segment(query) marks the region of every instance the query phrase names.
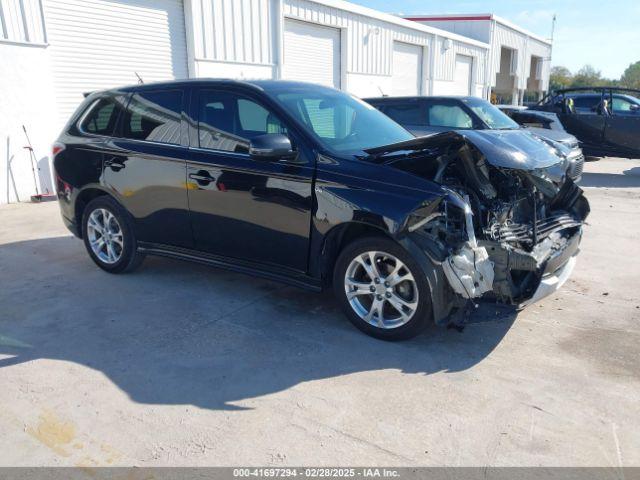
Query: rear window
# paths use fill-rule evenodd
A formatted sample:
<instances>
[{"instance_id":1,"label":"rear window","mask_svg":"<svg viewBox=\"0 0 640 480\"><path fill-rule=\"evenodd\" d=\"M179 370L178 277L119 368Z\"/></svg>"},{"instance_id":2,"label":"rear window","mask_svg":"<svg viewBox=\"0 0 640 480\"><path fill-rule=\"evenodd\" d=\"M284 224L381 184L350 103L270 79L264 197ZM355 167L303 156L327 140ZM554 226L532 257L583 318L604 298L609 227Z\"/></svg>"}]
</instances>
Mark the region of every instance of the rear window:
<instances>
[{"instance_id":1,"label":"rear window","mask_svg":"<svg viewBox=\"0 0 640 480\"><path fill-rule=\"evenodd\" d=\"M180 145L181 132L182 90L160 90L158 91L146 91L135 93L131 98L122 122L122 137L132 139L168 144Z\"/></svg>"},{"instance_id":2,"label":"rear window","mask_svg":"<svg viewBox=\"0 0 640 480\"><path fill-rule=\"evenodd\" d=\"M118 117L124 110L124 106L126 102L126 96L115 96L113 97L103 98L97 101L92 105L82 121L80 126L82 131L93 134L109 136L114 134Z\"/></svg>"}]
</instances>

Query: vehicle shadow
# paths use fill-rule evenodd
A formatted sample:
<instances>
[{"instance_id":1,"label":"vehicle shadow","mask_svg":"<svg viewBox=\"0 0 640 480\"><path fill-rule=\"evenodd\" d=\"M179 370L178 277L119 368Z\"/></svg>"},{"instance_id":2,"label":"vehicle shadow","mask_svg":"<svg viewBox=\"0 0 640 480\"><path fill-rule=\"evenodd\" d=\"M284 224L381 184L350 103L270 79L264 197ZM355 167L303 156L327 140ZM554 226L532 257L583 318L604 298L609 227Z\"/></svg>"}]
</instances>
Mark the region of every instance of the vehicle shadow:
<instances>
[{"instance_id":1,"label":"vehicle shadow","mask_svg":"<svg viewBox=\"0 0 640 480\"><path fill-rule=\"evenodd\" d=\"M588 172L583 173L581 181L577 184L582 187L619 188L629 188L640 187L640 167L634 167L623 171L623 174L598 173Z\"/></svg>"},{"instance_id":2,"label":"vehicle shadow","mask_svg":"<svg viewBox=\"0 0 640 480\"><path fill-rule=\"evenodd\" d=\"M500 342L515 319L515 314L487 308L476 313L470 325L461 333L434 326L414 340L397 343L377 341L356 330L343 316L330 293L315 294L267 281L203 266L150 257L136 273L114 276L101 271L89 260L80 241L71 237L59 237L0 245L0 347L0 369L44 358L73 362L102 372L134 401L149 404L189 404L212 409L246 409L233 403L287 389L304 382L382 369L395 369L408 374L464 371L482 361Z\"/></svg>"}]
</instances>

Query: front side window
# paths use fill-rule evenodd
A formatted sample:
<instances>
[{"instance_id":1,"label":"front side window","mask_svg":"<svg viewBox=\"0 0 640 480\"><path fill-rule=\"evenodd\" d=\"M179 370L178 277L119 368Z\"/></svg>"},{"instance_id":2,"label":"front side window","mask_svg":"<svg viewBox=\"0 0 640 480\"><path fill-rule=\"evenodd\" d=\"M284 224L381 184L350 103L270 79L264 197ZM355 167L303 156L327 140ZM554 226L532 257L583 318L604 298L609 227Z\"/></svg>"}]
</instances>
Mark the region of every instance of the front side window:
<instances>
[{"instance_id":1,"label":"front side window","mask_svg":"<svg viewBox=\"0 0 640 480\"><path fill-rule=\"evenodd\" d=\"M286 128L276 116L261 105L252 100L232 93L220 91L200 91L198 106L199 117L198 126L199 148L219 150L241 153L248 153L250 140L258 135L282 133L287 134Z\"/></svg>"},{"instance_id":2,"label":"front side window","mask_svg":"<svg viewBox=\"0 0 640 480\"><path fill-rule=\"evenodd\" d=\"M117 120L120 114L124 111L124 107L126 103L126 96L113 96L115 97L102 98L94 103L80 125L81 130L85 132L97 135L103 135L108 136L112 135L115 130Z\"/></svg>"},{"instance_id":3,"label":"front side window","mask_svg":"<svg viewBox=\"0 0 640 480\"><path fill-rule=\"evenodd\" d=\"M360 154L366 149L412 139L412 135L390 118L372 106L350 95L328 88L316 86L299 86L272 90L267 92L277 101L297 120L306 127L307 131L317 138L320 144L329 150L342 154Z\"/></svg>"},{"instance_id":4,"label":"front side window","mask_svg":"<svg viewBox=\"0 0 640 480\"><path fill-rule=\"evenodd\" d=\"M429 105L427 114L429 125L437 127L445 127L457 129L469 129L473 128L473 121L470 115L460 106L453 104L438 104L436 105Z\"/></svg>"},{"instance_id":5,"label":"front side window","mask_svg":"<svg viewBox=\"0 0 640 480\"><path fill-rule=\"evenodd\" d=\"M182 90L161 90L159 91L144 91L136 93L131 98L122 122L122 137L131 139L142 140L159 143L176 145L180 145L181 131Z\"/></svg>"},{"instance_id":6,"label":"front side window","mask_svg":"<svg viewBox=\"0 0 640 480\"><path fill-rule=\"evenodd\" d=\"M622 113L627 114L631 112L633 103L625 98L621 97L614 96L612 100L612 109L614 113Z\"/></svg>"}]
</instances>

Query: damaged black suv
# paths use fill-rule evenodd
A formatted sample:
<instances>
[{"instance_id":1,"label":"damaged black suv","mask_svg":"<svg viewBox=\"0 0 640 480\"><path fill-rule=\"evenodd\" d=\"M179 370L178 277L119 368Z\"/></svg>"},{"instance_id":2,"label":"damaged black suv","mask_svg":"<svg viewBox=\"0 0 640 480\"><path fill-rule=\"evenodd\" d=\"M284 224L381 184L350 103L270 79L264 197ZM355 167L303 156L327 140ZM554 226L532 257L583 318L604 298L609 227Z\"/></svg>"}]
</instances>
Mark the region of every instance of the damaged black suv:
<instances>
[{"instance_id":1,"label":"damaged black suv","mask_svg":"<svg viewBox=\"0 0 640 480\"><path fill-rule=\"evenodd\" d=\"M199 262L320 290L331 285L347 316L358 328L380 339L398 339L416 335L430 320L443 325L455 321L469 304L487 300L522 307L558 289L574 266L588 205L580 189L566 175L566 162L541 140L534 159L504 143L448 132L418 139L370 105L334 89L294 82L258 81L191 80L129 87L89 94L65 128L53 150L61 214L68 228L84 241L88 254L99 267L114 274L133 270L146 255L159 255Z\"/></svg>"}]
</instances>

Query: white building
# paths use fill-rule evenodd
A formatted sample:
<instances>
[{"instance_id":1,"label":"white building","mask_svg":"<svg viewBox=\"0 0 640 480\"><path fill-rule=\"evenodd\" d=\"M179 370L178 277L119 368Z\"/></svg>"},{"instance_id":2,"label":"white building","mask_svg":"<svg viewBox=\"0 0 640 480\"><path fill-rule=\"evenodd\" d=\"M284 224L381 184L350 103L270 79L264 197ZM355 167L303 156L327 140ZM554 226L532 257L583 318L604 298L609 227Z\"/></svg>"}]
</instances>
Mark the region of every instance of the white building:
<instances>
[{"instance_id":1,"label":"white building","mask_svg":"<svg viewBox=\"0 0 640 480\"><path fill-rule=\"evenodd\" d=\"M455 94L488 96L489 39L475 39L338 0L0 0L0 59L4 68L0 83L0 203L29 199L34 190L23 125L29 133L40 169L39 180L41 191L51 191L53 184L49 162L49 148L66 121L82 100L84 92L135 83L139 75L145 82L192 77L269 78L299 79L334 86L361 96L413 94Z\"/></svg>"},{"instance_id":2,"label":"white building","mask_svg":"<svg viewBox=\"0 0 640 480\"><path fill-rule=\"evenodd\" d=\"M492 14L459 14L457 15L412 15L404 18L421 24L435 27L472 38L490 45L490 61L486 63L488 84L492 92L500 103L522 104L523 100L535 100L541 98L542 94L548 90L552 45L550 41L525 30L504 19Z\"/></svg>"}]
</instances>

